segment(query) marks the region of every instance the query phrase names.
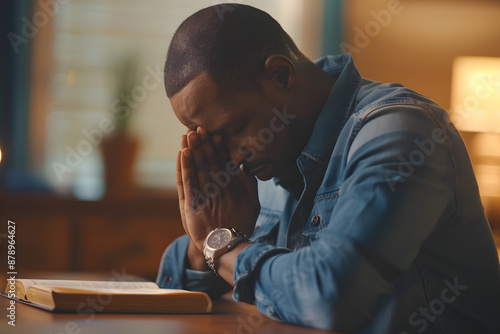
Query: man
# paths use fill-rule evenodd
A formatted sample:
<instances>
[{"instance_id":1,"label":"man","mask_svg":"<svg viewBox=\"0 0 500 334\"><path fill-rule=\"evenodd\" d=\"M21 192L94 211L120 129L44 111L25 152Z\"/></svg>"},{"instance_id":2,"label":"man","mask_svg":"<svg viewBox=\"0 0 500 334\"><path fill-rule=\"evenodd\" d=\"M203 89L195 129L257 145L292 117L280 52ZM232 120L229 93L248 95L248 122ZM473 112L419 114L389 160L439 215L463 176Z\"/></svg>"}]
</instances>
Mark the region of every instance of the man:
<instances>
[{"instance_id":1,"label":"man","mask_svg":"<svg viewBox=\"0 0 500 334\"><path fill-rule=\"evenodd\" d=\"M165 68L166 91L177 117L189 129L182 139L177 164L177 181L182 222L187 235L170 244L163 257L157 281L161 288L180 288L205 291L215 297L234 287L233 299L257 305L260 311L273 318L295 324L345 332L384 333L499 333L500 275L498 258L488 223L484 215L475 179L465 146L445 111L432 101L397 84L383 84L362 79L348 55L330 56L313 63L302 54L276 21L264 12L246 5L220 5L201 10L184 21L174 35L168 53Z\"/></svg>"}]
</instances>

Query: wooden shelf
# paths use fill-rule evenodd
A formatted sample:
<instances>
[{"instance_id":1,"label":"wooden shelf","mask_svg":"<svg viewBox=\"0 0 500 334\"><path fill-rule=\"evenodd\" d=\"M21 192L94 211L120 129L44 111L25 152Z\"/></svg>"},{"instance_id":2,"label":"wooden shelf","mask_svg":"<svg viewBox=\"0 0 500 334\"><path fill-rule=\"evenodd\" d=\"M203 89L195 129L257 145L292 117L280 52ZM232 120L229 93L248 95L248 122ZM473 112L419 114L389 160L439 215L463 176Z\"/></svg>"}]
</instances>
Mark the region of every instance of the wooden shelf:
<instances>
[{"instance_id":1,"label":"wooden shelf","mask_svg":"<svg viewBox=\"0 0 500 334\"><path fill-rule=\"evenodd\" d=\"M0 194L0 221L4 224L0 231L0 251L6 255L7 219L16 222L16 268L19 276L28 276L30 272L43 271L68 271L73 272L90 271L110 274L113 270L131 275L137 275L151 279L155 278L163 251L176 238L184 233L181 222L176 194L169 194L108 199L94 202L79 201L75 199L44 195L10 195ZM0 267L6 267L5 260Z\"/></svg>"}]
</instances>

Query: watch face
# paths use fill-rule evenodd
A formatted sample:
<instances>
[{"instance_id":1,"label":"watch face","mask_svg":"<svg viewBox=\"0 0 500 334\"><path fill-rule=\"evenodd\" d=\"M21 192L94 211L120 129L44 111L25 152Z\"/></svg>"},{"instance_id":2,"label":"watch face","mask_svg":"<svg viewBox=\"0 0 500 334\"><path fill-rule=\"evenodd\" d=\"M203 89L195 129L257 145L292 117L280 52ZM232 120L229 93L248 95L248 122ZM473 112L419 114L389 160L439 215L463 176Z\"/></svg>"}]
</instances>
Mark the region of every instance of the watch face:
<instances>
[{"instance_id":1,"label":"watch face","mask_svg":"<svg viewBox=\"0 0 500 334\"><path fill-rule=\"evenodd\" d=\"M222 229L214 232L207 241L207 246L214 249L219 249L224 247L228 244L231 239L232 235L231 231L230 231L226 229Z\"/></svg>"}]
</instances>

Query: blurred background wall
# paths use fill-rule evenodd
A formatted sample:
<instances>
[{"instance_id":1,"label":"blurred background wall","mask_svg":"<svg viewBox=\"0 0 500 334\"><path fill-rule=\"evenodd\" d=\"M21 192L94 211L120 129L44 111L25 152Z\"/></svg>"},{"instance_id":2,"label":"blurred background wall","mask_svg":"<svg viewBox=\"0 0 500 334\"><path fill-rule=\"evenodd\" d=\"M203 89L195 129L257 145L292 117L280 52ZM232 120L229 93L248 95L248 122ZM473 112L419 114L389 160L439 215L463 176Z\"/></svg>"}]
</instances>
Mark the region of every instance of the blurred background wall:
<instances>
[{"instance_id":1,"label":"blurred background wall","mask_svg":"<svg viewBox=\"0 0 500 334\"><path fill-rule=\"evenodd\" d=\"M436 101L449 111L455 124L459 129L468 147L475 170L487 215L493 228L500 228L500 42L500 2L488 0L473 1L453 0L415 0L411 1L359 0L344 2L343 16L344 20L341 49L352 54L359 70L364 77L381 82L398 82ZM463 56L474 57L467 60L472 63L472 82L461 82L457 76L458 68L456 60ZM462 85L467 85L470 92L457 95ZM472 126L473 115L477 115L482 125ZM455 76L455 86L451 81ZM483 90L487 93L480 95Z\"/></svg>"},{"instance_id":2,"label":"blurred background wall","mask_svg":"<svg viewBox=\"0 0 500 334\"><path fill-rule=\"evenodd\" d=\"M179 147L179 137L185 130L175 117L163 89L163 65L169 42L178 25L188 16L197 10L223 1L195 0L8 0L0 5L3 46L0 55L0 96L3 105L0 123L0 219L16 221L19 226L20 263L26 272L45 270L76 271L100 271L121 270L153 278L163 249L176 237L182 234L174 189L175 157ZM462 56L500 57L500 2L491 0L468 1L464 0L255 0L238 2L260 7L277 19L309 58L316 59L326 54L350 53L363 76L373 80L399 82L435 100L453 113L452 96L453 63L456 58ZM493 229L499 227L500 173L500 141L495 131L479 129L461 131L470 151L482 190L486 209ZM492 69L490 91L500 95L500 75ZM0 231L1 252L5 246L6 228ZM220 12L231 10L231 5L223 5Z\"/></svg>"}]
</instances>

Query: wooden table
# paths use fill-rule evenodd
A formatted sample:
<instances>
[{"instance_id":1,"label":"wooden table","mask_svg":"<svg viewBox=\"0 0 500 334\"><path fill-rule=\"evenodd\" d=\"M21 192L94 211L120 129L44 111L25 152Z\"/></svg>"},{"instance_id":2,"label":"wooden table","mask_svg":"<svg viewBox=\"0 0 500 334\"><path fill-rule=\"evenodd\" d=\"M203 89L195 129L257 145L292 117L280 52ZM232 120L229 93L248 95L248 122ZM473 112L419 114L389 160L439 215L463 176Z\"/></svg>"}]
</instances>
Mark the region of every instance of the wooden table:
<instances>
[{"instance_id":1,"label":"wooden table","mask_svg":"<svg viewBox=\"0 0 500 334\"><path fill-rule=\"evenodd\" d=\"M56 334L105 334L109 333L138 334L181 334L185 333L200 334L255 334L262 333L275 334L286 333L309 334L334 333L325 331L286 324L272 320L259 312L255 306L239 302L235 302L230 295L225 295L221 299L214 301L214 312L210 314L87 314L61 314L53 313L25 305L20 303L16 303L16 316L15 327L8 325L7 310L10 301L6 298L0 296L0 333L12 333L29 334L33 333Z\"/></svg>"}]
</instances>

